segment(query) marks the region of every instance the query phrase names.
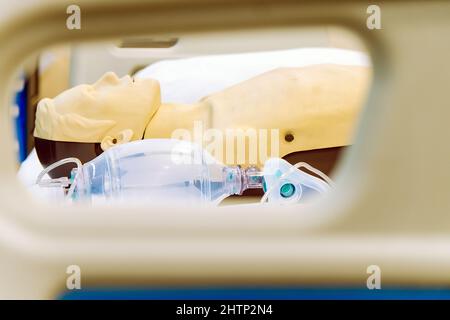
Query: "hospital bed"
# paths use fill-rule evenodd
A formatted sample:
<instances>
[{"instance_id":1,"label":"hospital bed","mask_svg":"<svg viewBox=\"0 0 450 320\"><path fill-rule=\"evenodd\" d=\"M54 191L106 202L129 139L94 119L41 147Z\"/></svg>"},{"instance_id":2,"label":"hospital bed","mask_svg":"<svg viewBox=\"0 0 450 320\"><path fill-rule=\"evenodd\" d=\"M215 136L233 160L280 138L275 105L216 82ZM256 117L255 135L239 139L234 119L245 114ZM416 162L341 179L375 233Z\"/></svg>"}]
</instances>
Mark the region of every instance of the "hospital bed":
<instances>
[{"instance_id":1,"label":"hospital bed","mask_svg":"<svg viewBox=\"0 0 450 320\"><path fill-rule=\"evenodd\" d=\"M110 38L119 35L160 34L162 30L200 33L206 30L253 29L268 27L296 27L330 22L342 25L356 32L368 44L375 70L374 83L359 126L355 144L345 155L336 172L336 190L323 201L299 213L294 206L275 212L270 208L243 208L237 212L227 208L212 210L171 210L156 208L151 212L136 208L124 214L125 208L113 208L106 214L91 207L81 211L36 203L16 180L11 125L6 116L1 117L2 149L10 151L1 159L0 256L1 298L56 298L64 291L67 266L77 263L82 269L85 286L185 286L212 285L231 286L309 286L329 284L339 287L366 288L367 266L378 265L382 270L383 287L448 287L450 260L448 234L450 230L448 185L450 149L443 147L447 144L449 111L445 94L450 67L447 56L450 44L442 40L450 30L448 19L450 4L439 2L380 2L383 12L383 30L366 29L366 2L275 2L241 1L232 3L192 1L188 10L182 0L166 3L147 1L136 10L133 2L79 1L84 11L97 13L88 17L83 33L59 28L65 17L56 15L67 3L53 3L37 8L32 4L4 21L0 39L3 43L0 80L1 87L8 87L12 74L28 53L63 40L74 41ZM2 91L4 115L9 99ZM428 170L431 162L435 170ZM23 19L12 19L21 14Z\"/></svg>"}]
</instances>

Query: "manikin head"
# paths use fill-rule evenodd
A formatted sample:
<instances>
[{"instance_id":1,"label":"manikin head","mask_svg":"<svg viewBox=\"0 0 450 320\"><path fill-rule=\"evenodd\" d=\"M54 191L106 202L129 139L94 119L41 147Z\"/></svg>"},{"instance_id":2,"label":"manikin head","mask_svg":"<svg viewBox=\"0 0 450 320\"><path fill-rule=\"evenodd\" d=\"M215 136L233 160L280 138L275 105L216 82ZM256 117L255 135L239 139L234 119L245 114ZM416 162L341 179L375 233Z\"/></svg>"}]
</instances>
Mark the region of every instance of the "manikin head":
<instances>
[{"instance_id":1,"label":"manikin head","mask_svg":"<svg viewBox=\"0 0 450 320\"><path fill-rule=\"evenodd\" d=\"M129 76L119 78L112 72L108 72L92 85L80 85L63 92L52 99L46 98L41 100L37 107L34 135L37 154L41 163L45 167L61 159L68 157L77 157L83 162L91 160L107 149L114 145L142 139L147 125L151 118L160 106L160 91L159 84L156 80L148 79L133 79ZM51 177L69 176L72 166L68 164L50 172Z\"/></svg>"}]
</instances>

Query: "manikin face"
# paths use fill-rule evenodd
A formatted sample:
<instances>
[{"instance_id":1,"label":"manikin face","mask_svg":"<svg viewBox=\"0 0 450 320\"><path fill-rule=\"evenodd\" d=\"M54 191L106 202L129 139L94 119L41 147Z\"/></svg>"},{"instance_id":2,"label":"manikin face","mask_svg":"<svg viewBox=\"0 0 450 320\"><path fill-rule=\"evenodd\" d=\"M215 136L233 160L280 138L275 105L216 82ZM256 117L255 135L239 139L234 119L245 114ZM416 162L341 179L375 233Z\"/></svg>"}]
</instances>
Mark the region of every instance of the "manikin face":
<instances>
[{"instance_id":1,"label":"manikin face","mask_svg":"<svg viewBox=\"0 0 450 320\"><path fill-rule=\"evenodd\" d=\"M109 140L128 142L128 141L142 139L145 128L147 124L160 105L160 91L158 82L151 79L138 79L134 80L129 76L118 78L113 72L108 72L92 85L85 84L77 86L62 93L53 99L44 99L39 102L36 117L36 124L35 137L56 141L102 143L102 149L107 149Z\"/></svg>"},{"instance_id":2,"label":"manikin face","mask_svg":"<svg viewBox=\"0 0 450 320\"><path fill-rule=\"evenodd\" d=\"M84 162L91 160L110 147L114 145L142 139L146 126L160 105L160 90L158 81L150 79L133 79L128 76L120 78L110 71L92 85L80 85L65 91L53 99L45 98L39 102L36 114L36 125L34 133L36 150L41 164L45 167L59 160L69 157L75 157ZM50 176L55 177L68 176L73 166L69 164L50 172Z\"/></svg>"}]
</instances>

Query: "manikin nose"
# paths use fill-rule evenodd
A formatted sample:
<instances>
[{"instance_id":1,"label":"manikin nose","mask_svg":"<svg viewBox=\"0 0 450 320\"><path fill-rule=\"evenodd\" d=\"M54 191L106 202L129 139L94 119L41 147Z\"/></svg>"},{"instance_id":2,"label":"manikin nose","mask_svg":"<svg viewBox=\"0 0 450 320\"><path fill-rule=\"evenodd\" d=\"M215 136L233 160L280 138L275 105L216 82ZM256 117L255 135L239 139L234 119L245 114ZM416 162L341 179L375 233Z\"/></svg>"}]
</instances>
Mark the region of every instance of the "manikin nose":
<instances>
[{"instance_id":1,"label":"manikin nose","mask_svg":"<svg viewBox=\"0 0 450 320\"><path fill-rule=\"evenodd\" d=\"M108 85L115 85L119 83L120 83L121 79L120 80L114 72L107 72L97 81L95 82L94 86L98 86L110 84Z\"/></svg>"}]
</instances>

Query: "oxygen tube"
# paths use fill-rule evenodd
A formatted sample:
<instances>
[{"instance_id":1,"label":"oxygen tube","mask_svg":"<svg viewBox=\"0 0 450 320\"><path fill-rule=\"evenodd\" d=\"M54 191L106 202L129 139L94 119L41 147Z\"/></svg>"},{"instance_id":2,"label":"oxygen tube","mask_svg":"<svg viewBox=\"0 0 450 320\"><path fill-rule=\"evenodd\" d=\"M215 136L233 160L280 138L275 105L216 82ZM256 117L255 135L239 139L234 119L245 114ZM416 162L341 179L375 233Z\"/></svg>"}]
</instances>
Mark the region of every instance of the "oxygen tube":
<instances>
[{"instance_id":1,"label":"oxygen tube","mask_svg":"<svg viewBox=\"0 0 450 320\"><path fill-rule=\"evenodd\" d=\"M58 161L52 164L43 170L38 176L36 180L36 184L42 187L60 187L65 188L69 187L66 194L66 197L69 198L73 195L78 178L79 174L82 170L82 164L80 160L76 158L72 157L70 158L66 158ZM42 178L52 170L58 167L69 163L76 163L77 167L75 175L70 179L66 177L63 177L51 179L44 179Z\"/></svg>"}]
</instances>

